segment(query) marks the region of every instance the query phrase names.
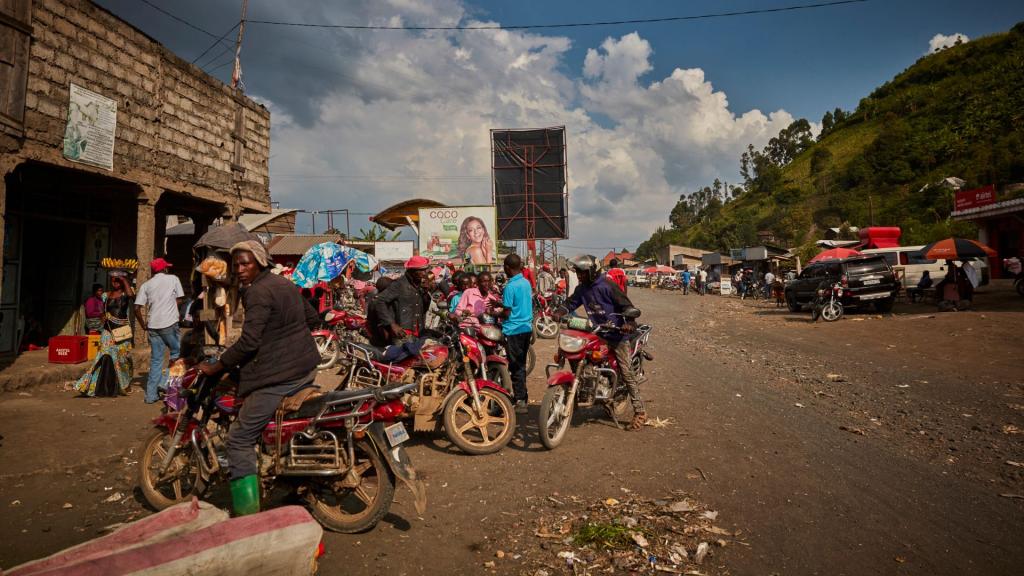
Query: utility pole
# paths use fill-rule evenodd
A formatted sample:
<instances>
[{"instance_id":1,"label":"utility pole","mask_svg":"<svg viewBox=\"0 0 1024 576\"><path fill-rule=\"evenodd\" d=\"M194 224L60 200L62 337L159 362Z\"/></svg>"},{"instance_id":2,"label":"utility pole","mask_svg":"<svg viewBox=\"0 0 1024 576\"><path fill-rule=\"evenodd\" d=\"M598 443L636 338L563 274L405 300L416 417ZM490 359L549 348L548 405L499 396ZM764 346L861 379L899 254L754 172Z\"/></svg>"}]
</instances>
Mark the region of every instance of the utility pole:
<instances>
[{"instance_id":1,"label":"utility pole","mask_svg":"<svg viewBox=\"0 0 1024 576\"><path fill-rule=\"evenodd\" d=\"M234 62L232 76L232 88L237 90L241 75L240 56L241 47L244 34L246 20L248 0L242 0L241 17L237 36Z\"/></svg>"},{"instance_id":2,"label":"utility pole","mask_svg":"<svg viewBox=\"0 0 1024 576\"><path fill-rule=\"evenodd\" d=\"M237 37L231 87L235 94L235 122L232 137L234 141L233 152L232 171L237 197L236 204L232 208L232 218L237 220L241 212L242 194L242 186L245 169L243 161L243 151L245 144L245 128L244 107L242 103L241 92L239 85L241 75L240 54L244 31L248 0L243 0L241 18Z\"/></svg>"}]
</instances>

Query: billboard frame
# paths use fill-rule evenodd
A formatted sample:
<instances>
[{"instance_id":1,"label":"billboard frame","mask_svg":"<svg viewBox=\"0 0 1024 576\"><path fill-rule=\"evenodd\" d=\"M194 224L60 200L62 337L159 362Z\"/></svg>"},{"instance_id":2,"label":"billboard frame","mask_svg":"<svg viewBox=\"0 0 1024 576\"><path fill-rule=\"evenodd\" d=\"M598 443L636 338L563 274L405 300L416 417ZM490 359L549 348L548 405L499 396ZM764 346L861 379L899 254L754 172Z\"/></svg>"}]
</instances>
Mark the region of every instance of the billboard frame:
<instances>
[{"instance_id":1,"label":"billboard frame","mask_svg":"<svg viewBox=\"0 0 1024 576\"><path fill-rule=\"evenodd\" d=\"M492 203L497 209L497 180L496 175L498 170L524 170L523 187L520 193L512 196L519 196L523 198L516 213L511 216L503 216L496 211L497 229L497 238L503 241L565 240L569 237L569 222L567 154L568 136L564 125L538 128L490 129L490 136L492 173ZM557 146L548 144L542 146L532 145L510 146L521 160L521 165L512 167L497 166L495 162L495 139L496 133L510 134L516 132L554 131L559 129L562 134L562 143L559 158L552 159L551 154ZM563 176L563 185L560 193L563 210L563 227L556 223L557 217L548 213L537 204L534 186L534 173L537 168L561 169ZM547 235L537 236L536 226L537 220L545 220L554 229L561 229L562 234L558 236ZM524 223L524 234L520 237L508 237L505 232L512 223Z\"/></svg>"}]
</instances>

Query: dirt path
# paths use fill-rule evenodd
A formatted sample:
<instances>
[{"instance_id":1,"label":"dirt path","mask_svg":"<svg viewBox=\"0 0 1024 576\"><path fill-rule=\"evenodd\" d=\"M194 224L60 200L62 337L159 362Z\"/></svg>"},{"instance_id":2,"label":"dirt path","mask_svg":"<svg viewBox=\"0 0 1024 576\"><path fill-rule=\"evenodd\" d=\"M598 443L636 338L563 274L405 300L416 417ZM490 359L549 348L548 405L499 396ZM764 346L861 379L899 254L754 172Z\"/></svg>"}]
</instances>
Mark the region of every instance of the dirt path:
<instances>
[{"instance_id":1,"label":"dirt path","mask_svg":"<svg viewBox=\"0 0 1024 576\"><path fill-rule=\"evenodd\" d=\"M375 531L357 536L326 535L323 574L430 574L567 572L558 547L532 536L539 518L578 513L573 503L636 496L658 499L680 490L719 513L716 525L742 534L714 549L702 572L745 574L1013 574L1024 563L1022 502L999 494L1024 494L1024 469L1005 462L1024 462L1024 385L1015 365L1024 310L951 315L905 314L882 318L861 314L833 324L810 324L806 317L732 299L642 292L633 297L654 329L655 356L644 391L651 415L669 420L669 425L626 434L600 418L576 426L560 449L546 452L536 439L536 404L510 447L495 456L469 457L456 453L442 437L415 437L409 455L428 479L429 510L421 519L414 514L409 494L400 488L393 511ZM6 521L0 525L0 565L9 565L91 537L102 526L146 513L133 496L132 459L125 443L110 441L105 458L75 468L19 466L13 440L0 449L0 501ZM543 342L538 351L539 368L530 384L533 401L543 393L542 366L554 351L552 343ZM127 411L120 426L143 435L147 414L137 407ZM58 435L44 425L19 422L48 440ZM0 418L17 399L0 398ZM124 502L106 503L102 499L121 490ZM106 408L88 406L89 414Z\"/></svg>"}]
</instances>

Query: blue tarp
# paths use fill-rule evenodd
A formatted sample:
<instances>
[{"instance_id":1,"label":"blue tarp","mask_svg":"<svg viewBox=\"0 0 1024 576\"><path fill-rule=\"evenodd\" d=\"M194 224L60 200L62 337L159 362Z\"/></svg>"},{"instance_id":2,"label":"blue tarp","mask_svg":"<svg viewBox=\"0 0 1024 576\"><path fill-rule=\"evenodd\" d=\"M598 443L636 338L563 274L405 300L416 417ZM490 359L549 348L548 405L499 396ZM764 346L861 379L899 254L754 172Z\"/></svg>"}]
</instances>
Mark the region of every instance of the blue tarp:
<instances>
[{"instance_id":1,"label":"blue tarp","mask_svg":"<svg viewBox=\"0 0 1024 576\"><path fill-rule=\"evenodd\" d=\"M377 260L372 256L364 252L332 242L327 242L312 246L303 256L295 267L292 277L293 283L302 288L310 288L321 282L327 282L342 274L347 265L352 261L357 269L363 272L368 272L374 269L378 264Z\"/></svg>"}]
</instances>

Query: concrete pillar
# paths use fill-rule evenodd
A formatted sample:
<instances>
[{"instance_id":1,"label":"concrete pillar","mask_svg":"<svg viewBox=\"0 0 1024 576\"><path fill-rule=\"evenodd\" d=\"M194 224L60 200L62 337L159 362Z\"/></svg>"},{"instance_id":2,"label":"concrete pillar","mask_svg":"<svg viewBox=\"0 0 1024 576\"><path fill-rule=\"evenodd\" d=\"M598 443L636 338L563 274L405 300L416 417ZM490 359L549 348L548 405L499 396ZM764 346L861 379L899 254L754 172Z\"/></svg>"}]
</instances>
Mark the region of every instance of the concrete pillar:
<instances>
[{"instance_id":1,"label":"concrete pillar","mask_svg":"<svg viewBox=\"0 0 1024 576\"><path fill-rule=\"evenodd\" d=\"M2 291L4 266L3 268L3 248L5 240L6 224L6 204L7 186L6 177L13 171L21 160L9 157L0 161L0 291ZM1 297L3 292L0 292Z\"/></svg>"},{"instance_id":2,"label":"concrete pillar","mask_svg":"<svg viewBox=\"0 0 1024 576\"><path fill-rule=\"evenodd\" d=\"M139 266L136 283L138 287L150 277L150 262L154 259L155 247L156 217L155 202L145 195L140 195L137 206L136 251L136 256L139 262Z\"/></svg>"}]
</instances>

